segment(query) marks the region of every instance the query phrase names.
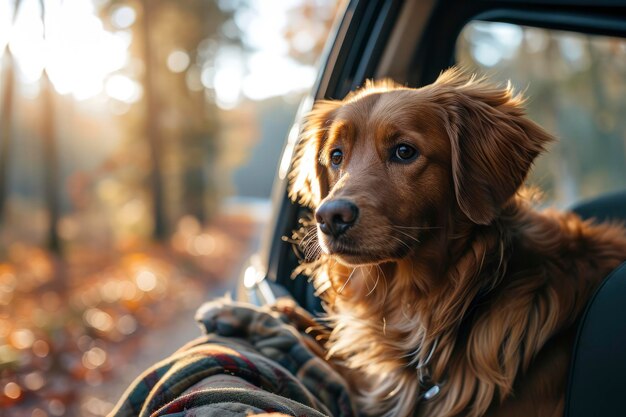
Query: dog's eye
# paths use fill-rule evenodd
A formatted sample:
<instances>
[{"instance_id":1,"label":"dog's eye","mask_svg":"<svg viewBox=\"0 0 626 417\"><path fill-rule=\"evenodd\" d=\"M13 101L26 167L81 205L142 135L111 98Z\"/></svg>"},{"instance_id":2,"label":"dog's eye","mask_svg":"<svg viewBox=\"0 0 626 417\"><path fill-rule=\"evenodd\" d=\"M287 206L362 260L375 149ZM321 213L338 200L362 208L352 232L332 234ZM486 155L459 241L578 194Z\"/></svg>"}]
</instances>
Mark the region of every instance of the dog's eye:
<instances>
[{"instance_id":1,"label":"dog's eye","mask_svg":"<svg viewBox=\"0 0 626 417\"><path fill-rule=\"evenodd\" d=\"M331 152L330 156L330 160L333 166L339 166L341 163L343 159L343 154L341 150L337 149L336 149Z\"/></svg>"},{"instance_id":2,"label":"dog's eye","mask_svg":"<svg viewBox=\"0 0 626 417\"><path fill-rule=\"evenodd\" d=\"M413 147L409 145L405 144L400 144L395 147L393 152L392 159L401 162L408 162L414 159L418 155L418 151Z\"/></svg>"}]
</instances>

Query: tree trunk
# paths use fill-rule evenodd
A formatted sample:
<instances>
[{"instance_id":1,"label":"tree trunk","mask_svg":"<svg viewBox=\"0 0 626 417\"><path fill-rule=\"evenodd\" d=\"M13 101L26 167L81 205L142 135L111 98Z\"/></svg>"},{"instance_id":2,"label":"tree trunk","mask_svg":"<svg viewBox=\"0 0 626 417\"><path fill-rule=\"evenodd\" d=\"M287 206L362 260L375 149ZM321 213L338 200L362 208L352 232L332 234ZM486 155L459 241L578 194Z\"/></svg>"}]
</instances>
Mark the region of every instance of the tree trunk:
<instances>
[{"instance_id":1,"label":"tree trunk","mask_svg":"<svg viewBox=\"0 0 626 417\"><path fill-rule=\"evenodd\" d=\"M185 214L191 215L198 220L204 226L206 222L206 215L204 198L206 193L206 187L204 169L205 157L206 151L204 142L207 138L200 133L194 131L185 133L181 142L182 146L181 153L184 159L185 167L183 167L183 195L182 197Z\"/></svg>"},{"instance_id":2,"label":"tree trunk","mask_svg":"<svg viewBox=\"0 0 626 417\"><path fill-rule=\"evenodd\" d=\"M15 83L14 60L8 46L5 51L5 58L7 65L4 76L4 90L2 100L2 105L0 108L0 200L0 223L4 221L9 182L8 175L9 156L11 148L12 118L13 114L13 100Z\"/></svg>"},{"instance_id":3,"label":"tree trunk","mask_svg":"<svg viewBox=\"0 0 626 417\"><path fill-rule=\"evenodd\" d=\"M0 225L4 220L6 208L6 202L8 195L9 181L8 170L10 158L12 129L12 121L14 105L15 73L15 62L7 42L4 53L7 66L6 67L4 77L4 88L1 107L0 108ZM16 0L14 6L12 22L15 23L21 0Z\"/></svg>"},{"instance_id":4,"label":"tree trunk","mask_svg":"<svg viewBox=\"0 0 626 417\"><path fill-rule=\"evenodd\" d=\"M54 89L46 71L45 67L41 79L42 120L41 133L43 142L44 158L44 176L45 197L46 207L49 214L49 218L47 238L47 246L50 251L57 255L61 255L61 245L58 230L59 219L60 215L59 198L59 169L55 123ZM44 0L40 0L41 16L44 28L44 40L46 26L45 17L46 13Z\"/></svg>"},{"instance_id":5,"label":"tree trunk","mask_svg":"<svg viewBox=\"0 0 626 417\"><path fill-rule=\"evenodd\" d=\"M60 215L59 198L59 169L55 120L54 94L53 87L45 70L42 76L42 134L44 153L44 172L45 176L44 180L46 205L49 215L49 220L47 238L47 245L49 250L56 254L60 254L61 250L61 245L58 230L59 219Z\"/></svg>"},{"instance_id":6,"label":"tree trunk","mask_svg":"<svg viewBox=\"0 0 626 417\"><path fill-rule=\"evenodd\" d=\"M152 205L154 226L153 231L153 238L158 241L163 240L167 237L167 223L165 214L164 193L161 158L162 154L162 139L158 124L160 109L158 99L154 87L154 63L152 46L150 37L151 31L151 11L150 0L141 0L143 12L143 57L145 68L143 81L145 105L145 135L148 142L152 164L150 179L150 186L152 193Z\"/></svg>"}]
</instances>

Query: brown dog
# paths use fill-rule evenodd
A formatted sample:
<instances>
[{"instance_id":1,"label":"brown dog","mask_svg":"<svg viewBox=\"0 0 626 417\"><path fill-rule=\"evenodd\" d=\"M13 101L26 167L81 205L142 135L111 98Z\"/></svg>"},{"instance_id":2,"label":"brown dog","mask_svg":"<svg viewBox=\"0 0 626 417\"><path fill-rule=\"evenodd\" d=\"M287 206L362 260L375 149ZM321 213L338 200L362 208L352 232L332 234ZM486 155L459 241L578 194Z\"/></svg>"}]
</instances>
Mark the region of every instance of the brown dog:
<instances>
[{"instance_id":1,"label":"brown dog","mask_svg":"<svg viewBox=\"0 0 626 417\"><path fill-rule=\"evenodd\" d=\"M553 138L525 116L521 98L507 88L499 88L450 69L431 85L416 90L384 82L371 84L341 101L320 101L308 117L291 179L291 197L314 209L318 230L303 238L309 252L321 248L313 275L316 287L323 293L334 329L327 344L328 355L344 365L363 411L371 416L562 416L565 384L575 324L592 292L604 276L626 259L626 230L618 226L583 221L574 214L534 210L519 191L535 158Z\"/></svg>"}]
</instances>

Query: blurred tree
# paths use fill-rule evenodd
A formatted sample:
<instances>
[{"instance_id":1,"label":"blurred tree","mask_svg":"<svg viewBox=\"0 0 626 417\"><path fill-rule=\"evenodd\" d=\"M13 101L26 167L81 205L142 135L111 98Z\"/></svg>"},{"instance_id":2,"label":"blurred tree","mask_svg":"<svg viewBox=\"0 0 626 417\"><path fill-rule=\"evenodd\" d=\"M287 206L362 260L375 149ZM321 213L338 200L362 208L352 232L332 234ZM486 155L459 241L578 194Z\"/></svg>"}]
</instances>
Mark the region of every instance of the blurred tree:
<instances>
[{"instance_id":1,"label":"blurred tree","mask_svg":"<svg viewBox=\"0 0 626 417\"><path fill-rule=\"evenodd\" d=\"M143 87L145 99L145 114L144 118L146 139L149 145L152 167L151 166L150 183L152 192L153 228L153 237L157 240L163 240L167 235L167 224L165 210L162 164L162 140L159 122L161 113L159 102L159 98L155 93L154 77L153 72L157 63L154 58L151 35L152 31L152 8L158 3L153 0L140 0L143 14L141 24L143 42L142 55L144 65Z\"/></svg>"},{"instance_id":2,"label":"blurred tree","mask_svg":"<svg viewBox=\"0 0 626 417\"><path fill-rule=\"evenodd\" d=\"M9 42L6 43L4 51L0 56L4 55L5 65L3 66L4 72L4 88L0 110L0 224L4 221L4 217L6 202L8 191L8 172L9 156L11 149L11 139L13 123L14 94L15 84L15 61L9 46ZM12 24L15 24L16 19L21 2L21 0L15 0L12 19Z\"/></svg>"},{"instance_id":3,"label":"blurred tree","mask_svg":"<svg viewBox=\"0 0 626 417\"><path fill-rule=\"evenodd\" d=\"M156 51L158 84L156 90L160 97L168 97L163 103L164 118L161 125L168 138L166 151L168 158L166 162L168 171L175 175L166 186L169 196L170 219L175 220L185 215L192 215L204 224L211 210L211 203L217 196L216 177L207 174L216 160L219 147L216 142L217 121L215 104L207 96L201 81L202 72L213 66L218 42L228 45L241 43L236 33L226 37L222 28L232 17L232 13L219 8L216 3L199 0L162 1L155 18L155 24L158 29L153 32L155 43L159 47Z\"/></svg>"},{"instance_id":4,"label":"blurred tree","mask_svg":"<svg viewBox=\"0 0 626 417\"><path fill-rule=\"evenodd\" d=\"M101 15L106 19L111 17L116 8L124 6L138 9L140 17L132 28L135 41L130 46L131 55L142 62L141 72L134 75L140 78L143 89L143 98L139 104L143 110L139 115L135 108L124 116L125 133L131 142L136 137L143 138L148 146L149 162L148 184L150 189L154 239L161 240L167 238L171 230L170 224L185 215L193 215L203 224L210 209L208 203L215 197L216 187L206 170L215 160L218 147L215 142L216 120L214 103L209 98L201 81L202 70L213 64L218 39L223 37L221 26L232 16L232 12L222 11L214 1L198 0L112 0L104 5ZM229 43L239 43L238 39L229 39Z\"/></svg>"},{"instance_id":5,"label":"blurred tree","mask_svg":"<svg viewBox=\"0 0 626 417\"><path fill-rule=\"evenodd\" d=\"M61 246L58 228L60 215L59 198L59 166L57 150L57 143L55 121L55 108L54 101L55 91L49 78L48 73L46 68L44 68L41 79L42 121L41 131L43 143L44 157L44 173L45 201L49 217L48 221L47 244L49 250L56 254L60 254L61 250ZM46 5L44 0L39 0L43 25L44 41L46 37Z\"/></svg>"},{"instance_id":6,"label":"blurred tree","mask_svg":"<svg viewBox=\"0 0 626 417\"><path fill-rule=\"evenodd\" d=\"M344 5L343 1L327 4L318 0L302 0L300 4L289 11L289 18L285 27L284 32L285 39L288 43L290 56L306 64L314 64L321 54L327 39L327 34L330 33L334 18L338 13L340 8Z\"/></svg>"}]
</instances>

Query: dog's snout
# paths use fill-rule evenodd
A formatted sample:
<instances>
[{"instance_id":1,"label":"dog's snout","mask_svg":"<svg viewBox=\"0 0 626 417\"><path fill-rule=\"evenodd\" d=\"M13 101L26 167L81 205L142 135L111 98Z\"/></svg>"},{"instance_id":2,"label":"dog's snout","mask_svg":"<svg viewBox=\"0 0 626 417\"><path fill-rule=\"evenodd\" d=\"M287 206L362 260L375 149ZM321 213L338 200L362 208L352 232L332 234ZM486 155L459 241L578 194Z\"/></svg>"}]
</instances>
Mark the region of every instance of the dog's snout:
<instances>
[{"instance_id":1,"label":"dog's snout","mask_svg":"<svg viewBox=\"0 0 626 417\"><path fill-rule=\"evenodd\" d=\"M322 232L328 235L332 234L335 238L346 232L356 221L358 217L358 207L354 204L346 200L332 200L324 203L317 209L315 216L316 220L319 225Z\"/></svg>"}]
</instances>

